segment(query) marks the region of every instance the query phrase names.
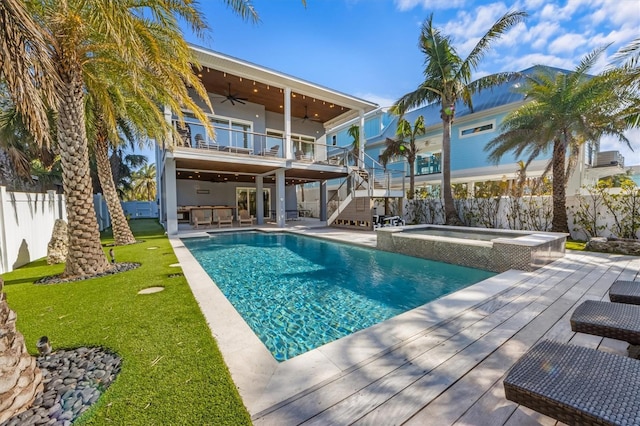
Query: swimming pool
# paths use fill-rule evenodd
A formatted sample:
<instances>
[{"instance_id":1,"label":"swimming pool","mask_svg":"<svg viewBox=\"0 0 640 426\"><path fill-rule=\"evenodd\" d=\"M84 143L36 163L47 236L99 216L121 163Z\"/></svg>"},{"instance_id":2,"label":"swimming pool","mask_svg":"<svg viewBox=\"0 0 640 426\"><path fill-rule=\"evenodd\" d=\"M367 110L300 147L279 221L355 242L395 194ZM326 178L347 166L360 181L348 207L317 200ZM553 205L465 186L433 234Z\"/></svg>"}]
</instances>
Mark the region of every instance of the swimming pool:
<instances>
[{"instance_id":1,"label":"swimming pool","mask_svg":"<svg viewBox=\"0 0 640 426\"><path fill-rule=\"evenodd\" d=\"M278 361L284 361L327 343L368 327L445 295L495 275L491 272L448 264L287 233L242 232L213 234L210 238L190 238L182 241L255 333Z\"/></svg>"}]
</instances>

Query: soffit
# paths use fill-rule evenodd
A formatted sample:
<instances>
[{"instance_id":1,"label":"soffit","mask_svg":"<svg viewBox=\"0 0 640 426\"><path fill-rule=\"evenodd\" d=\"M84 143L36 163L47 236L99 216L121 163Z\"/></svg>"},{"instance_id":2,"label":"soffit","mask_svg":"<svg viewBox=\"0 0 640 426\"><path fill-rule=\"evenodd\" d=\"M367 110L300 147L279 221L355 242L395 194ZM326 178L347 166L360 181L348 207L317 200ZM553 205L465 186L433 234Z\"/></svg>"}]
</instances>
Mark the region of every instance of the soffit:
<instances>
[{"instance_id":1,"label":"soffit","mask_svg":"<svg viewBox=\"0 0 640 426\"><path fill-rule=\"evenodd\" d=\"M324 123L330 122L335 123L357 116L358 111L368 112L377 108L376 104L281 73L235 58L194 46L191 46L196 58L203 68L196 72L201 78L204 85L208 92L223 97L230 93L238 97L247 98L247 102L264 105L266 110L282 114L284 110L284 92L286 87L291 88L291 113L293 117L302 118L306 115L312 120Z\"/></svg>"}]
</instances>

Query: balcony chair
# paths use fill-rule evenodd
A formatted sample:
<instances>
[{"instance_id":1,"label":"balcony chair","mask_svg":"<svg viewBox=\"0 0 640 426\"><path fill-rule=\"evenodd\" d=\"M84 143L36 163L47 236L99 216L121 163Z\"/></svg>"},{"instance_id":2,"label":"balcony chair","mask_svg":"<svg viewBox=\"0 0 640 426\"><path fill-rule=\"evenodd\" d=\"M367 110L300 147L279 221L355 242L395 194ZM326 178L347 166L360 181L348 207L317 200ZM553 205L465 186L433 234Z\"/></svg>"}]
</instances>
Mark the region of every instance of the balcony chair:
<instances>
[{"instance_id":1,"label":"balcony chair","mask_svg":"<svg viewBox=\"0 0 640 426\"><path fill-rule=\"evenodd\" d=\"M202 149L207 149L208 147L207 143L205 139L202 134L198 133L197 133L194 138L195 139L196 147Z\"/></svg>"},{"instance_id":2,"label":"balcony chair","mask_svg":"<svg viewBox=\"0 0 640 426\"><path fill-rule=\"evenodd\" d=\"M278 155L278 153L280 146L278 145L276 145L274 146L268 150L267 150L260 152L260 155L265 156L270 156L274 157Z\"/></svg>"},{"instance_id":3,"label":"balcony chair","mask_svg":"<svg viewBox=\"0 0 640 426\"><path fill-rule=\"evenodd\" d=\"M218 210L218 218L217 223L219 228L226 226L232 227L233 225L233 216L231 210L231 209L226 210L222 209L223 210Z\"/></svg>"},{"instance_id":4,"label":"balcony chair","mask_svg":"<svg viewBox=\"0 0 640 426\"><path fill-rule=\"evenodd\" d=\"M250 215L248 211L243 209L239 211L239 225L242 226L245 224L251 226L255 223L255 218L251 215Z\"/></svg>"},{"instance_id":5,"label":"balcony chair","mask_svg":"<svg viewBox=\"0 0 640 426\"><path fill-rule=\"evenodd\" d=\"M640 397L634 392L640 379L640 361L619 355L553 341L545 340L532 347L510 370L503 382L506 398L518 404L525 406L562 422L573 425L587 425L640 424Z\"/></svg>"},{"instance_id":6,"label":"balcony chair","mask_svg":"<svg viewBox=\"0 0 640 426\"><path fill-rule=\"evenodd\" d=\"M613 283L609 290L609 298L611 302L624 303L629 304L640 305L640 281L626 281L618 280Z\"/></svg>"}]
</instances>

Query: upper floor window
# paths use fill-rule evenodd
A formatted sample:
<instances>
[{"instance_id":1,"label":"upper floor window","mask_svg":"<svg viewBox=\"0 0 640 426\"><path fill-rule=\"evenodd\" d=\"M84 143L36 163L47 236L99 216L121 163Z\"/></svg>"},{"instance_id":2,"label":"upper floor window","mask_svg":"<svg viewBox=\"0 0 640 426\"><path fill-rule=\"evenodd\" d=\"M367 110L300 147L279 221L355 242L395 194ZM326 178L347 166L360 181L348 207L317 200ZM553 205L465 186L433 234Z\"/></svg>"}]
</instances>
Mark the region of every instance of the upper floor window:
<instances>
[{"instance_id":1,"label":"upper floor window","mask_svg":"<svg viewBox=\"0 0 640 426\"><path fill-rule=\"evenodd\" d=\"M459 133L460 138L468 137L476 135L480 133L484 133L496 131L495 130L496 125L495 120L488 122L480 123L473 126L460 128Z\"/></svg>"}]
</instances>

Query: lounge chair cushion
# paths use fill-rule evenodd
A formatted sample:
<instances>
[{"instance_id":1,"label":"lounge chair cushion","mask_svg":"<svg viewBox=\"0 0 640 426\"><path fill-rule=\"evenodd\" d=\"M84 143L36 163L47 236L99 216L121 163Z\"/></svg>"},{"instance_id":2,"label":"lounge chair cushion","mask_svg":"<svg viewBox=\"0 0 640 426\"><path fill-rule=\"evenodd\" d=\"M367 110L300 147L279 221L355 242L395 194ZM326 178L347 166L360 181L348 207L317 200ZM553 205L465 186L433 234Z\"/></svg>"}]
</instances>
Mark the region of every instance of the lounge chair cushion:
<instances>
[{"instance_id":1,"label":"lounge chair cushion","mask_svg":"<svg viewBox=\"0 0 640 426\"><path fill-rule=\"evenodd\" d=\"M620 280L613 283L609 290L609 297L612 302L640 305L640 282L632 281L624 281Z\"/></svg>"},{"instance_id":2,"label":"lounge chair cushion","mask_svg":"<svg viewBox=\"0 0 640 426\"><path fill-rule=\"evenodd\" d=\"M640 306L602 301L587 300L577 307L573 313L570 320L573 331L595 335L625 341L633 345L640 345Z\"/></svg>"},{"instance_id":3,"label":"lounge chair cushion","mask_svg":"<svg viewBox=\"0 0 640 426\"><path fill-rule=\"evenodd\" d=\"M534 346L512 367L504 381L505 394L508 399L565 423L573 425L631 425L640 424L640 398L635 390L640 382L640 361L622 356L592 349L546 340Z\"/></svg>"}]
</instances>

